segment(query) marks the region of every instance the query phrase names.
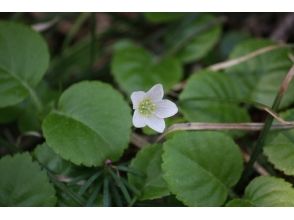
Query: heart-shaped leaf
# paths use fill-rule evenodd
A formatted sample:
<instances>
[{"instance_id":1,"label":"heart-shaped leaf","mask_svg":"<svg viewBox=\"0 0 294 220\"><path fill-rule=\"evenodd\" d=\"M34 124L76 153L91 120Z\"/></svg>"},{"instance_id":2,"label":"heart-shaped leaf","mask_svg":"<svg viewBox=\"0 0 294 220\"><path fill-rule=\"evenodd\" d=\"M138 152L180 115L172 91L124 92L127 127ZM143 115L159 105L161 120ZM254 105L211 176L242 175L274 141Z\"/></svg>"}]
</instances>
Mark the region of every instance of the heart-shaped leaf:
<instances>
[{"instance_id":1,"label":"heart-shaped leaf","mask_svg":"<svg viewBox=\"0 0 294 220\"><path fill-rule=\"evenodd\" d=\"M32 93L33 88L38 84L47 70L49 59L49 55L47 45L40 35L29 28L23 25L11 22L0 22L0 101L0 108L16 104L24 100L28 95Z\"/></svg>"},{"instance_id":2,"label":"heart-shaped leaf","mask_svg":"<svg viewBox=\"0 0 294 220\"><path fill-rule=\"evenodd\" d=\"M95 81L85 81L73 85L64 92L60 97L57 110L50 113L45 119L42 126L45 138L48 145L58 154L65 159L69 160L78 165L83 164L87 166L101 166L106 159L117 160L121 155L128 144L130 132L131 122L130 108L119 93L115 91L112 87L107 84Z\"/></svg>"},{"instance_id":3,"label":"heart-shaped leaf","mask_svg":"<svg viewBox=\"0 0 294 220\"><path fill-rule=\"evenodd\" d=\"M0 163L0 206L54 206L56 202L55 191L53 187L50 183L47 176L46 172L41 170L40 166L35 162L33 162L31 157L27 152L22 154L17 154L12 157L8 156L1 158Z\"/></svg>"},{"instance_id":4,"label":"heart-shaped leaf","mask_svg":"<svg viewBox=\"0 0 294 220\"><path fill-rule=\"evenodd\" d=\"M161 157L163 150L162 145L156 144L155 145L147 146L140 150L136 156L132 161L130 167L140 175L129 173L129 179L130 183L134 185L141 193L140 198L141 200L154 199L169 195L169 191L166 184L166 183L162 176L162 171L161 167L162 161Z\"/></svg>"},{"instance_id":5,"label":"heart-shaped leaf","mask_svg":"<svg viewBox=\"0 0 294 220\"><path fill-rule=\"evenodd\" d=\"M236 184L241 175L242 169L242 157L239 148L230 137L222 133L216 132L182 132L175 135L164 144L163 165L164 178L168 185L171 192L175 194L178 199L188 206L219 206L224 203L228 195L230 188Z\"/></svg>"},{"instance_id":6,"label":"heart-shaped leaf","mask_svg":"<svg viewBox=\"0 0 294 220\"><path fill-rule=\"evenodd\" d=\"M245 193L243 199L239 200L233 200L228 203L227 206L243 206L268 207L283 207L294 206L294 190L291 184L279 178L267 176L263 176L255 178L246 188Z\"/></svg>"},{"instance_id":7,"label":"heart-shaped leaf","mask_svg":"<svg viewBox=\"0 0 294 220\"><path fill-rule=\"evenodd\" d=\"M154 85L158 83L162 84L167 91L180 80L182 75L182 69L180 63L176 59L172 58L166 58L162 60L158 60L146 50L138 46L133 43L126 41L124 41L117 44L113 60L111 65L112 69L112 73L118 83L123 90L129 94L130 94L134 91L143 90L148 90Z\"/></svg>"}]
</instances>

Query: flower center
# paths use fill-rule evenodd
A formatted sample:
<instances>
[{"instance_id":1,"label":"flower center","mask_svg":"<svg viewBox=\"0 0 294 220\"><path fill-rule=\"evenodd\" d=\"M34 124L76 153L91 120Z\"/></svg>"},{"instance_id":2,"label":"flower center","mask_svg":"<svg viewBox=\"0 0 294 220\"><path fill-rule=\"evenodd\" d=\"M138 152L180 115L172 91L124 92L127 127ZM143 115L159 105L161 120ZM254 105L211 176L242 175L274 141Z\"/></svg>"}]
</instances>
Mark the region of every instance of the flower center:
<instances>
[{"instance_id":1,"label":"flower center","mask_svg":"<svg viewBox=\"0 0 294 220\"><path fill-rule=\"evenodd\" d=\"M155 111L156 107L154 103L149 99L143 99L145 100L141 101L138 108L141 115L148 116L149 116Z\"/></svg>"}]
</instances>

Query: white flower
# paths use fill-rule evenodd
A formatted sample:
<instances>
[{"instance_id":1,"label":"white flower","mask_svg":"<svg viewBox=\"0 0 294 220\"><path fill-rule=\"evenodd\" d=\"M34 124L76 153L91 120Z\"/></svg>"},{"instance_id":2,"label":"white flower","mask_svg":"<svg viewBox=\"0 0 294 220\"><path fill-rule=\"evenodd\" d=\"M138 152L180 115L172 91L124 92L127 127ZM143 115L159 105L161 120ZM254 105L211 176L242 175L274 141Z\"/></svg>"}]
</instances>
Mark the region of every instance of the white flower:
<instances>
[{"instance_id":1,"label":"white flower","mask_svg":"<svg viewBox=\"0 0 294 220\"><path fill-rule=\"evenodd\" d=\"M172 102L166 99L163 99L164 92L161 84L155 84L148 92L138 91L131 93L131 98L133 106L134 112L133 119L133 123L135 127L140 128L147 126L146 125L158 132L162 133L165 129L165 125L164 118L170 117L176 114L178 110L177 106Z\"/></svg>"}]
</instances>

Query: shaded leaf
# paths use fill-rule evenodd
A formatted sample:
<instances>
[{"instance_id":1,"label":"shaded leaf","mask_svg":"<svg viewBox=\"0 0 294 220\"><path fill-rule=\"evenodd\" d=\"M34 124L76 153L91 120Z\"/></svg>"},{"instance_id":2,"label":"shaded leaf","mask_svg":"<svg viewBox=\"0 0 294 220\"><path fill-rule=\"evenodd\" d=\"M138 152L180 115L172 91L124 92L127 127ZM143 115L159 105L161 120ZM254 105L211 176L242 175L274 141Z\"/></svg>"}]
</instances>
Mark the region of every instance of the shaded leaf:
<instances>
[{"instance_id":1,"label":"shaded leaf","mask_svg":"<svg viewBox=\"0 0 294 220\"><path fill-rule=\"evenodd\" d=\"M34 155L39 162L51 171L56 174L60 174L65 175L69 174L74 165L67 161L66 161L63 159L58 155L45 143L42 144L37 146L35 150L34 151Z\"/></svg>"},{"instance_id":2,"label":"shaded leaf","mask_svg":"<svg viewBox=\"0 0 294 220\"><path fill-rule=\"evenodd\" d=\"M40 166L35 162L33 162L31 157L27 152L22 154L17 154L12 157L8 156L1 158L0 163L0 206L54 206L56 202L55 191L53 187L49 182L46 172L41 170Z\"/></svg>"},{"instance_id":3,"label":"shaded leaf","mask_svg":"<svg viewBox=\"0 0 294 220\"><path fill-rule=\"evenodd\" d=\"M161 165L162 161L161 157L163 150L161 144L156 144L144 147L143 149L138 152L135 158L131 161L130 167L142 175L136 175L129 173L128 177L130 184L134 185L141 192L140 199L141 200L154 199L169 195L169 191L166 183L162 176L162 172Z\"/></svg>"},{"instance_id":4,"label":"shaded leaf","mask_svg":"<svg viewBox=\"0 0 294 220\"><path fill-rule=\"evenodd\" d=\"M287 48L280 48L263 54L240 64L234 66L226 70L227 74L231 77L235 84L239 86L240 91L250 100L262 103L271 106L282 81L289 70L292 64L288 57L289 49ZM271 41L258 39L249 39L236 46L230 55L231 59L245 55L258 49L272 45L274 45ZM283 98L280 107L285 107L294 102L293 94L294 90L294 83L291 83L290 88Z\"/></svg>"},{"instance_id":5,"label":"shaded leaf","mask_svg":"<svg viewBox=\"0 0 294 220\"><path fill-rule=\"evenodd\" d=\"M186 63L199 60L205 56L214 46L217 42L220 37L221 33L221 24L211 24L217 20L214 16L207 14L199 14L194 17L196 18L182 20L179 24L174 25L170 32L166 33L166 42L167 48L172 48L180 42L183 42L182 47L176 54L177 58Z\"/></svg>"}]
</instances>

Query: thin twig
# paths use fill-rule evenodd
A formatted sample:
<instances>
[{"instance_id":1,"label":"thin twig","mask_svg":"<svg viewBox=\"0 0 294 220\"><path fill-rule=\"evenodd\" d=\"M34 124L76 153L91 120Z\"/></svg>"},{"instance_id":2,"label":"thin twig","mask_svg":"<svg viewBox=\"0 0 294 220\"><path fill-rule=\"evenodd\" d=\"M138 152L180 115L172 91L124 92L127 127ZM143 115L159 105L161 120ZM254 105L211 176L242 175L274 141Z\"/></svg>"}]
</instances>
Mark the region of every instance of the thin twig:
<instances>
[{"instance_id":1,"label":"thin twig","mask_svg":"<svg viewBox=\"0 0 294 220\"><path fill-rule=\"evenodd\" d=\"M199 131L215 131L213 130L222 131L234 130L249 131L259 131L263 128L264 124L265 123L209 123L193 122L191 123L181 123L175 124L169 127L163 134L158 137L157 142L161 140L168 134L177 131L181 131L185 130L186 131L190 130ZM280 130L293 129L294 127L294 121L288 121L290 122L282 123L277 123L272 126L272 130Z\"/></svg>"},{"instance_id":2,"label":"thin twig","mask_svg":"<svg viewBox=\"0 0 294 220\"><path fill-rule=\"evenodd\" d=\"M218 71L229 68L249 60L253 58L261 55L268 52L278 49L289 47L289 45L283 44L279 44L277 45L273 45L262 48L259 49L245 55L240 57L223 62L212 65L208 67L209 70L214 71Z\"/></svg>"},{"instance_id":3,"label":"thin twig","mask_svg":"<svg viewBox=\"0 0 294 220\"><path fill-rule=\"evenodd\" d=\"M226 69L234 66L247 61L254 58L266 53L274 50L283 48L292 47L292 45L286 44L280 44L276 45L273 45L261 48L254 51L243 56L238 57L234 59L229 60L211 65L212 66L207 67L208 70L214 71L218 71ZM175 85L173 88L174 91L178 91L182 90L185 86L186 82L182 82L180 83Z\"/></svg>"}]
</instances>

